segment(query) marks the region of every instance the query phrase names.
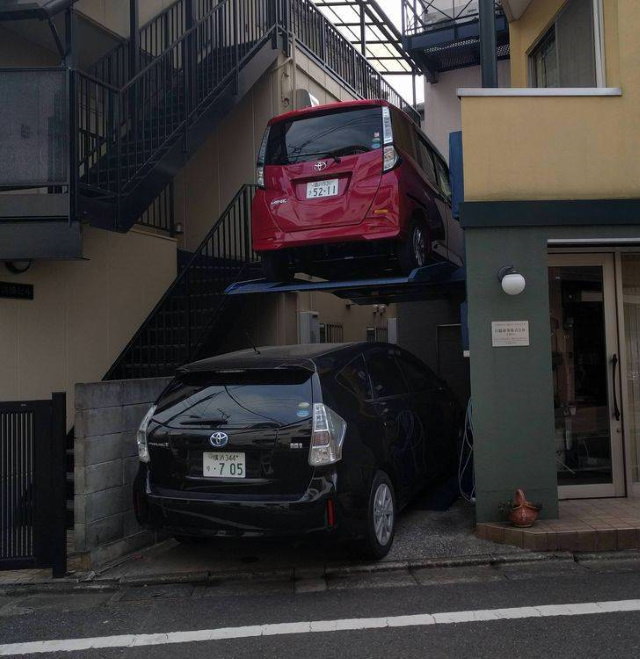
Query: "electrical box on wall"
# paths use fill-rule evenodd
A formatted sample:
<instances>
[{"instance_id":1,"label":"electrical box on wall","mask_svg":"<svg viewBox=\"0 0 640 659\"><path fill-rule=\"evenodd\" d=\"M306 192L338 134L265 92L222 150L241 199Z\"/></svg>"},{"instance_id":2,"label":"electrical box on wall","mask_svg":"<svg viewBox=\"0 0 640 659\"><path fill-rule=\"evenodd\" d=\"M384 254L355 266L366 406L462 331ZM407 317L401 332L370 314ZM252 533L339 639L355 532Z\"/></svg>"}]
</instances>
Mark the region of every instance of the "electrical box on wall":
<instances>
[{"instance_id":1,"label":"electrical box on wall","mask_svg":"<svg viewBox=\"0 0 640 659\"><path fill-rule=\"evenodd\" d=\"M389 343L398 344L398 317L391 317L387 319L387 340Z\"/></svg>"},{"instance_id":2,"label":"electrical box on wall","mask_svg":"<svg viewBox=\"0 0 640 659\"><path fill-rule=\"evenodd\" d=\"M298 342L302 344L311 343L318 343L320 340L319 314L315 311L298 312Z\"/></svg>"}]
</instances>

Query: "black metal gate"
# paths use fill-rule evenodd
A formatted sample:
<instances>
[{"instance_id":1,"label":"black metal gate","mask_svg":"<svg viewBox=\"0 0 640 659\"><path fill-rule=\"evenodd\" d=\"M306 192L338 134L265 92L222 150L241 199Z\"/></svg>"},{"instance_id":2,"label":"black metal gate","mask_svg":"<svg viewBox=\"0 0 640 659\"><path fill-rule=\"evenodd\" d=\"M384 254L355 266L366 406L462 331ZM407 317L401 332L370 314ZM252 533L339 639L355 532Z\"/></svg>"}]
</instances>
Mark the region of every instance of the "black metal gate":
<instances>
[{"instance_id":1,"label":"black metal gate","mask_svg":"<svg viewBox=\"0 0 640 659\"><path fill-rule=\"evenodd\" d=\"M66 571L65 490L65 471L66 397L64 393L54 393L51 400L6 402L0 402L0 570L41 567L52 567L54 577L64 576Z\"/></svg>"}]
</instances>

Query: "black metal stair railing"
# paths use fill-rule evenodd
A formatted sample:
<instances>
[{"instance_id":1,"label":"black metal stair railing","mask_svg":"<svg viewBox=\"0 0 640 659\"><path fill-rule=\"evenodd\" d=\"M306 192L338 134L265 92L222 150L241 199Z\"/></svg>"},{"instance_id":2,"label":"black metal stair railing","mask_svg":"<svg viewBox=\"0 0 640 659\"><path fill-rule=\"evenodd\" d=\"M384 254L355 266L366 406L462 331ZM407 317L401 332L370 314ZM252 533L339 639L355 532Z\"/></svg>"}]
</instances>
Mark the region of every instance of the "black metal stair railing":
<instances>
[{"instance_id":1,"label":"black metal stair railing","mask_svg":"<svg viewBox=\"0 0 640 659\"><path fill-rule=\"evenodd\" d=\"M252 251L250 231L251 202L255 189L255 185L245 185L240 190L206 236L187 264L146 319L105 376L104 380L125 379L171 375L177 367L198 357L220 324L227 322L224 313L231 299L223 293L230 284L258 275L258 256Z\"/></svg>"},{"instance_id":2,"label":"black metal stair railing","mask_svg":"<svg viewBox=\"0 0 640 659\"><path fill-rule=\"evenodd\" d=\"M78 184L83 194L118 202L122 196L130 193L145 178L166 152L204 112L251 58L254 52L271 39L275 44L275 33L279 25L277 13L283 0L222 0L125 84L118 87L85 73L75 72L77 131Z\"/></svg>"}]
</instances>

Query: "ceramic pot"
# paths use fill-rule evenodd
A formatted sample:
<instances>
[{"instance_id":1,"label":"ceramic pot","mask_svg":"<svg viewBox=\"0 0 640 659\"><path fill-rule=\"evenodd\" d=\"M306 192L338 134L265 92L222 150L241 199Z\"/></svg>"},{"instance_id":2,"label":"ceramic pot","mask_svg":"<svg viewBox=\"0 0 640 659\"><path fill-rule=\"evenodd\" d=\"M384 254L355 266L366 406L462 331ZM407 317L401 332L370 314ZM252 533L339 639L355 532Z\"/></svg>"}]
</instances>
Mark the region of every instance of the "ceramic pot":
<instances>
[{"instance_id":1,"label":"ceramic pot","mask_svg":"<svg viewBox=\"0 0 640 659\"><path fill-rule=\"evenodd\" d=\"M531 527L537 519L539 514L538 508L528 502L517 506L512 507L509 513L509 519L512 524L517 527L524 528Z\"/></svg>"},{"instance_id":2,"label":"ceramic pot","mask_svg":"<svg viewBox=\"0 0 640 659\"><path fill-rule=\"evenodd\" d=\"M539 514L539 508L525 499L526 497L522 489L518 489L515 494L514 502L509 513L509 519L512 524L517 527L524 528L531 527L537 519Z\"/></svg>"}]
</instances>

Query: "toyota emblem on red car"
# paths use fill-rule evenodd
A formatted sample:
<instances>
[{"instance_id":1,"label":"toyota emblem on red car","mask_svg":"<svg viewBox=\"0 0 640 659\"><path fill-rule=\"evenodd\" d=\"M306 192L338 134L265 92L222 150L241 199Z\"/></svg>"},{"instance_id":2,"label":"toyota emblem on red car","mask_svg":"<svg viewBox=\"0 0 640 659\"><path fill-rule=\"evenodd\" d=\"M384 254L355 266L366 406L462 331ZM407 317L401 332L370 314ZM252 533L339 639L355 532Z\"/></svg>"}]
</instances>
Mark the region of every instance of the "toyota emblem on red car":
<instances>
[{"instance_id":1,"label":"toyota emblem on red car","mask_svg":"<svg viewBox=\"0 0 640 659\"><path fill-rule=\"evenodd\" d=\"M324 161L319 161L315 163L314 168L316 171L320 171L324 170L327 166L327 163Z\"/></svg>"}]
</instances>

